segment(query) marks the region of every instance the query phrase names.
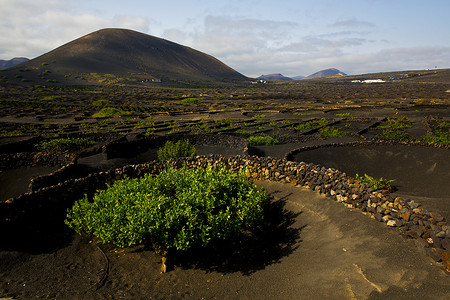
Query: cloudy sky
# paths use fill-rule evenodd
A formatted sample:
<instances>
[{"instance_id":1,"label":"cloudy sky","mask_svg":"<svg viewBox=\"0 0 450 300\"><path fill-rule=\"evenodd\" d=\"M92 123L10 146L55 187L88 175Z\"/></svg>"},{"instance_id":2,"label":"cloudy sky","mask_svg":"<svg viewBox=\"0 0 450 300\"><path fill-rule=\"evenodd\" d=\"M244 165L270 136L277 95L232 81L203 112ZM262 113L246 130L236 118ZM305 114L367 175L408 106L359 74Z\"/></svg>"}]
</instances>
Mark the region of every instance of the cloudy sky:
<instances>
[{"instance_id":1,"label":"cloudy sky","mask_svg":"<svg viewBox=\"0 0 450 300\"><path fill-rule=\"evenodd\" d=\"M34 58L74 39L103 28L128 28L176 42L212 55L246 76L258 76L263 74L280 73L286 76L307 75L323 69L334 67L348 74L357 74L384 71L438 68L450 68L450 0L268 0L229 0L225 1L203 0L118 1L114 0L0 0L0 59L9 59L20 56Z\"/></svg>"}]
</instances>

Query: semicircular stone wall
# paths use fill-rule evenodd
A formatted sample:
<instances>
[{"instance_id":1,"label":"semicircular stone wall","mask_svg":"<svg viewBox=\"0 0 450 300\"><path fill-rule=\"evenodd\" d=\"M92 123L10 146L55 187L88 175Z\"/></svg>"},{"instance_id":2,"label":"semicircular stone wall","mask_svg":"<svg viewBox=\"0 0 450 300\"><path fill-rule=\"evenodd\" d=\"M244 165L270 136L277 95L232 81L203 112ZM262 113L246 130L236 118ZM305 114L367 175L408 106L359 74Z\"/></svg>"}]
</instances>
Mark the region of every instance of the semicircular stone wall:
<instances>
[{"instance_id":1,"label":"semicircular stone wall","mask_svg":"<svg viewBox=\"0 0 450 300\"><path fill-rule=\"evenodd\" d=\"M437 261L442 263L446 269L450 270L450 229L444 218L437 213L429 211L419 203L399 197L393 198L387 193L379 192L338 170L309 163L291 161L284 159L279 159L251 156L240 156L226 157L218 155L211 155L175 159L164 162L154 161L137 165L130 165L110 171L95 173L83 178L72 179L19 196L0 203L0 226L12 230L33 215L44 213L51 217L65 214L66 210L77 200L86 195L91 196L99 189L105 189L107 185L126 177L135 178L147 173L157 174L169 167L178 168L182 167L193 168L202 168L222 165L236 171L245 170L248 178L254 180L270 180L292 185L302 189L316 192L333 199L349 208L359 210L364 214L395 229L405 237L413 239L420 251Z\"/></svg>"}]
</instances>

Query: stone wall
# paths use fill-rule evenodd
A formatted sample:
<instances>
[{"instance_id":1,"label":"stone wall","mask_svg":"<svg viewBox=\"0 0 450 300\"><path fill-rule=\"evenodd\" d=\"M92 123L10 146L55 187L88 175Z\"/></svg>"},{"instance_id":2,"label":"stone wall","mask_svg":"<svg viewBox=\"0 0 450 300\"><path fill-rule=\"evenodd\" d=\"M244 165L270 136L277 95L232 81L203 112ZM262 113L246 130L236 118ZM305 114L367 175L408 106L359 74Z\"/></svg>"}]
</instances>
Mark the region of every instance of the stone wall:
<instances>
[{"instance_id":1,"label":"stone wall","mask_svg":"<svg viewBox=\"0 0 450 300\"><path fill-rule=\"evenodd\" d=\"M106 152L108 159L123 157L133 157L149 149L157 149L162 146L167 141L189 140L192 145L217 145L235 149L241 149L243 153L247 149L248 141L244 138L228 135L212 135L208 134L186 135L174 135L165 136L153 136L145 138L139 138L129 141L126 138L118 139L102 147L102 151ZM29 186L29 193L43 188L63 182L72 178L77 178L77 168L76 159L52 173L31 179ZM77 152L77 156L85 156L88 154L95 154L101 152L97 147L93 147L91 152L84 151L86 155L81 155Z\"/></svg>"},{"instance_id":2,"label":"stone wall","mask_svg":"<svg viewBox=\"0 0 450 300\"><path fill-rule=\"evenodd\" d=\"M75 156L71 154L64 153L60 154L41 152L20 152L18 153L9 153L0 155L0 170L5 170L14 169L22 167L50 166L63 166L75 161Z\"/></svg>"}]
</instances>

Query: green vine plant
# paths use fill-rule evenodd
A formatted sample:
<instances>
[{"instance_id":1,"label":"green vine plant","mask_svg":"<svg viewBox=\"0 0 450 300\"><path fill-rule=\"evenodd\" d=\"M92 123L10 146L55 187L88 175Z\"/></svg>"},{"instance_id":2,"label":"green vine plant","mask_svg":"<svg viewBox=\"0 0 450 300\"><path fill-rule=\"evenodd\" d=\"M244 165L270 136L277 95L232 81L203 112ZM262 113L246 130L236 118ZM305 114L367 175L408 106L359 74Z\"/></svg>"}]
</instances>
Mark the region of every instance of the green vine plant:
<instances>
[{"instance_id":1,"label":"green vine plant","mask_svg":"<svg viewBox=\"0 0 450 300\"><path fill-rule=\"evenodd\" d=\"M167 272L166 261L171 250L185 251L194 247L204 247L213 241L230 240L245 232L254 230L264 222L264 211L269 199L265 190L257 188L255 184L247 179L245 171L235 172L222 166L203 169L169 169L157 175L147 174L140 178L119 180L109 186L106 190L98 190L91 201L87 196L75 203L68 213L65 223L80 234L95 236L105 243L110 243L122 248L144 243L152 247L162 258L161 273Z\"/></svg>"},{"instance_id":2,"label":"green vine plant","mask_svg":"<svg viewBox=\"0 0 450 300\"><path fill-rule=\"evenodd\" d=\"M355 177L356 177L356 179L361 181L362 183L370 186L376 190L387 190L392 191L393 187L392 188L392 184L395 180L396 179L391 180L385 179L382 177L378 179L376 179L366 174L363 175L365 176L361 176L357 173Z\"/></svg>"}]
</instances>

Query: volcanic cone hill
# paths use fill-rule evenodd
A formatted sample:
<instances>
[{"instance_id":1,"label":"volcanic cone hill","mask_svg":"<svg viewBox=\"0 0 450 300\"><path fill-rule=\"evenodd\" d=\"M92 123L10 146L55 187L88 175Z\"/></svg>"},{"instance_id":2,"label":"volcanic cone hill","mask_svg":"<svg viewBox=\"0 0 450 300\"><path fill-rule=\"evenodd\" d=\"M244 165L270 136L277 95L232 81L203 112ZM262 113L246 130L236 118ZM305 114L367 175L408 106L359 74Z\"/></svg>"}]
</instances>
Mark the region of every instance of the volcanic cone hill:
<instances>
[{"instance_id":1,"label":"volcanic cone hill","mask_svg":"<svg viewBox=\"0 0 450 300\"><path fill-rule=\"evenodd\" d=\"M331 69L327 69L319 71L304 78L306 79L319 78L323 77L338 76L342 76L346 75L346 74L337 69L333 68L329 68Z\"/></svg>"},{"instance_id":2,"label":"volcanic cone hill","mask_svg":"<svg viewBox=\"0 0 450 300\"><path fill-rule=\"evenodd\" d=\"M140 79L171 79L189 81L224 81L247 80L245 76L237 72L212 56L182 45L135 31L123 29L103 29L84 36L59 47L20 66L21 70L25 69L31 72L23 72L23 78L31 77L32 73L39 74L40 79L47 78L47 82L56 81L64 82L81 78L85 80L96 78L98 82L102 82L101 77L105 75L110 78L124 77L138 74ZM35 81L32 77L29 81Z\"/></svg>"}]
</instances>

